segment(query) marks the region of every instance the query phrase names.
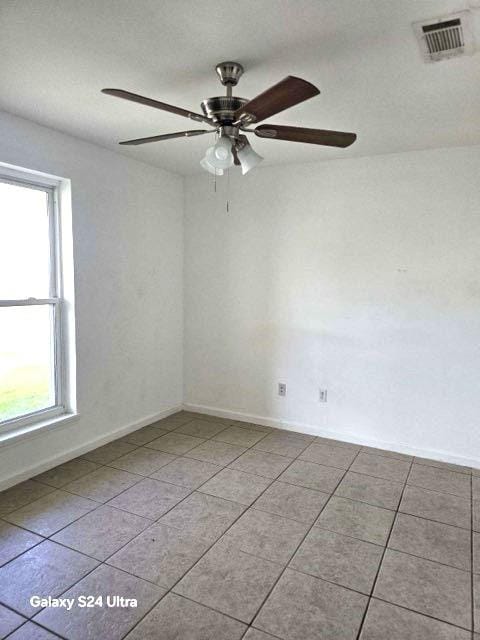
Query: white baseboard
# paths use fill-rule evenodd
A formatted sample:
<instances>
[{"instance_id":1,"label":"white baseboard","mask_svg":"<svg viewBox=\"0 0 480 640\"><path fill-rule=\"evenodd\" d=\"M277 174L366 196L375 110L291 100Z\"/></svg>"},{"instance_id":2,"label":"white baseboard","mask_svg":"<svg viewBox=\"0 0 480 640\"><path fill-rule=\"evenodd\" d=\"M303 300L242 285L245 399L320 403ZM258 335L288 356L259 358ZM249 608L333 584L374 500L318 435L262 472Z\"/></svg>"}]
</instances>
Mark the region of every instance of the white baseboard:
<instances>
[{"instance_id":1,"label":"white baseboard","mask_svg":"<svg viewBox=\"0 0 480 640\"><path fill-rule=\"evenodd\" d=\"M184 403L183 409L194 412L263 425L291 431L296 431L307 434L335 439L345 442L384 449L415 456L471 467L480 468L480 458L459 456L443 450L418 448L402 443L394 443L377 439L363 438L354 433L348 432L340 432L333 429L323 429L314 425L289 421L268 417L238 412L226 409L208 406Z\"/></svg>"},{"instance_id":2,"label":"white baseboard","mask_svg":"<svg viewBox=\"0 0 480 640\"><path fill-rule=\"evenodd\" d=\"M155 414L146 417L103 435L88 442L79 447L74 448L32 466L12 476L0 480L0 491L1 491L61 464L86 453L91 450L109 443L134 431L175 413L182 409L182 405L167 408Z\"/></svg>"}]
</instances>

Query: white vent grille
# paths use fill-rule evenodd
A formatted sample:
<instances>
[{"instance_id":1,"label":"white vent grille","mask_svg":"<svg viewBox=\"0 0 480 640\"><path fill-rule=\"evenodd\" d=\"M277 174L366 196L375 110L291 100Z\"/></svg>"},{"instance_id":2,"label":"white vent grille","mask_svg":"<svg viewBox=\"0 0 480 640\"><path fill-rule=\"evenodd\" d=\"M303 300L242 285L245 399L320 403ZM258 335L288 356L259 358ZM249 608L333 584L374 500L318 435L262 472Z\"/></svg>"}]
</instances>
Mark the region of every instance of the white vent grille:
<instances>
[{"instance_id":1,"label":"white vent grille","mask_svg":"<svg viewBox=\"0 0 480 640\"><path fill-rule=\"evenodd\" d=\"M472 54L474 50L473 33L471 27L471 16L469 11L464 11L457 14L422 22L414 23L413 27L420 45L423 57L428 62L433 62L465 54Z\"/></svg>"}]
</instances>

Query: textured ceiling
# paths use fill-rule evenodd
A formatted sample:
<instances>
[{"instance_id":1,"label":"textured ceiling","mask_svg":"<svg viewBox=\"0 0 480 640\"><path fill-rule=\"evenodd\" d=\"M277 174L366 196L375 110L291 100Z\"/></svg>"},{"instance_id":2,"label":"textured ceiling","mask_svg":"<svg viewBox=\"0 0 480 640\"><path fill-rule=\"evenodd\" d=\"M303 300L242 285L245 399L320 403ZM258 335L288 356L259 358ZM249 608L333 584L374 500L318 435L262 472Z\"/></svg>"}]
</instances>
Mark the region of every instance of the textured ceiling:
<instances>
[{"instance_id":1,"label":"textured ceiling","mask_svg":"<svg viewBox=\"0 0 480 640\"><path fill-rule=\"evenodd\" d=\"M359 140L347 150L332 150L309 145L252 138L251 143L269 164L308 161L480 143L480 54L428 65L422 61L410 22L473 7L477 37L480 42L480 16L479 1L429 0L226 0L222 2L182 0L0 0L0 108L161 167L186 175L200 171L198 163L211 137L172 140L134 148L118 148L115 141L198 127L190 120L100 94L102 87L118 87L197 111L201 100L224 92L213 69L217 62L228 59L241 61L246 71L235 93L248 99L289 74L302 77L318 85L322 94L269 120L275 123L357 132Z\"/></svg>"}]
</instances>

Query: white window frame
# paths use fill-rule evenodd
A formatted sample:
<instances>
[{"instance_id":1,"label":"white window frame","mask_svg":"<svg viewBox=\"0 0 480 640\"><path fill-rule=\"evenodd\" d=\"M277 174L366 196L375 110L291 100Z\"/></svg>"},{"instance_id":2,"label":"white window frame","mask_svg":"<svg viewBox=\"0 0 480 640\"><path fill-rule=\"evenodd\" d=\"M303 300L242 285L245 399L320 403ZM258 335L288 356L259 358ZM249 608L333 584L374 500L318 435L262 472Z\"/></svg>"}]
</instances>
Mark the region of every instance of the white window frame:
<instances>
[{"instance_id":1,"label":"white window frame","mask_svg":"<svg viewBox=\"0 0 480 640\"><path fill-rule=\"evenodd\" d=\"M4 435L23 435L31 430L32 425L35 428L51 425L63 419L76 416L75 387L75 371L73 299L73 258L71 248L71 215L70 206L70 184L68 180L49 175L0 164L0 181L6 183L46 192L49 221L50 269L49 298L0 299L0 307L31 306L39 305L50 306L53 314L52 328L53 332L52 348L53 352L55 404L50 407L16 417L0 422L0 445ZM70 286L65 286L64 276L68 266Z\"/></svg>"}]
</instances>

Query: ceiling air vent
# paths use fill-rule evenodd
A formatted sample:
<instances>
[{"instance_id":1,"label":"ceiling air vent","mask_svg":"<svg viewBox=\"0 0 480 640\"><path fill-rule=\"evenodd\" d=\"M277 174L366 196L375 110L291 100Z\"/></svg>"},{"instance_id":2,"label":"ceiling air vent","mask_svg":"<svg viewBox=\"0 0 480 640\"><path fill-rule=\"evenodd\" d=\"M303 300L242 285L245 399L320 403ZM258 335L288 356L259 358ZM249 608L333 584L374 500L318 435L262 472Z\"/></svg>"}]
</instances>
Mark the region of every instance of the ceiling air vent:
<instances>
[{"instance_id":1,"label":"ceiling air vent","mask_svg":"<svg viewBox=\"0 0 480 640\"><path fill-rule=\"evenodd\" d=\"M433 62L461 55L474 53L474 43L472 27L471 14L469 11L464 11L444 17L414 23L413 27L421 49L422 54L426 62Z\"/></svg>"}]
</instances>

